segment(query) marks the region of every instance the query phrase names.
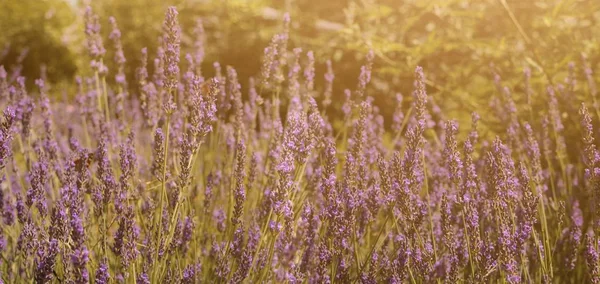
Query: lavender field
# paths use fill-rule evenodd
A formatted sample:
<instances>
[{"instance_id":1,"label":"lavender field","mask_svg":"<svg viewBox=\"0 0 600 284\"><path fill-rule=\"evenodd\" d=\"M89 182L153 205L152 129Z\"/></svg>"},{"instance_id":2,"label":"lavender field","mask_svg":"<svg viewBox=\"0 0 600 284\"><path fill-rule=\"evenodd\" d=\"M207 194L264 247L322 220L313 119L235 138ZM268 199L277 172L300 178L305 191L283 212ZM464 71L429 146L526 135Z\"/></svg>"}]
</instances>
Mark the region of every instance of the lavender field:
<instances>
[{"instance_id":1,"label":"lavender field","mask_svg":"<svg viewBox=\"0 0 600 284\"><path fill-rule=\"evenodd\" d=\"M295 18L287 13L278 14L268 41L254 57L261 64L248 72L243 59L226 63L207 61L207 55L220 53L203 25L207 19L179 21L184 9L173 6L161 11L159 38L152 45L136 48L134 58L126 57L125 37L137 31L120 29L118 17L101 17L93 7L82 8L80 34L83 67L65 81L52 79L61 68L34 66L40 76L26 77L25 55L0 66L0 207L0 283L600 283L600 106L597 87L600 53L577 51L578 56L550 69L534 51L529 64L506 76L504 61L484 62L489 84L474 92L485 103L465 102L455 95L439 95L453 83L440 84L443 72L458 74L460 70L440 70L432 63L411 62L409 76L398 76L399 84L382 71L388 56L377 46L364 45L352 77L335 72L343 63L292 41ZM379 88L402 84L405 91L382 94ZM336 80L352 81L350 86L342 89Z\"/></svg>"}]
</instances>

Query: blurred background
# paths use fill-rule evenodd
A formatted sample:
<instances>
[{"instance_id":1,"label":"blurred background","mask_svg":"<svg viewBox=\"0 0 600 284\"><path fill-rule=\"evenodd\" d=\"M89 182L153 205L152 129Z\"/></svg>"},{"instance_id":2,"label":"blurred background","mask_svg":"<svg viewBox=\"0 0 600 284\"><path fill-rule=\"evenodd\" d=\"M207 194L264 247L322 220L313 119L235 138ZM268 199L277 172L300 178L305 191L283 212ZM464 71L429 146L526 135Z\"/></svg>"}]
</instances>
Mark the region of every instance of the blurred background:
<instances>
[{"instance_id":1,"label":"blurred background","mask_svg":"<svg viewBox=\"0 0 600 284\"><path fill-rule=\"evenodd\" d=\"M423 66L426 74L429 94L447 116L458 119L461 124L468 125L471 111L485 112L493 95L498 92L493 80L496 73L513 92L517 104L525 102L523 87L523 70L530 67L532 75L531 82L536 90L545 90L544 85L564 83L570 61L574 63L576 75L584 79L585 66L599 71L600 49L599 36L600 0L486 0L476 1L454 0L293 0L184 0L174 1L152 0L2 0L0 6L0 64L5 66L9 75L19 68L30 84L40 76L41 68L46 68L48 79L55 88L69 94L75 93L73 80L77 74L89 74L89 58L85 49L83 13L86 5L91 5L100 16L107 52L105 57L110 71L114 68L112 60L114 53L108 40L110 29L108 18L114 15L121 30L127 66L126 75L131 82L135 77L135 69L140 65L141 49L146 46L151 57L155 54L166 7L174 4L179 10L182 29L182 56L194 46L192 35L197 17L202 19L207 36L206 57L202 66L203 73L209 76L214 74L212 62L235 66L245 88L249 77L258 75L264 49L273 35L280 29L283 13L289 12L292 20L289 50L300 46L304 51L313 50L316 58L317 90L322 89L327 60L332 60L335 75L334 88L334 102L342 105L344 88L355 89L361 65L369 48L375 51L374 75L368 91L384 115L392 115L398 91L404 95L406 107L410 104L415 65ZM546 103L544 93L532 93L533 105Z\"/></svg>"}]
</instances>

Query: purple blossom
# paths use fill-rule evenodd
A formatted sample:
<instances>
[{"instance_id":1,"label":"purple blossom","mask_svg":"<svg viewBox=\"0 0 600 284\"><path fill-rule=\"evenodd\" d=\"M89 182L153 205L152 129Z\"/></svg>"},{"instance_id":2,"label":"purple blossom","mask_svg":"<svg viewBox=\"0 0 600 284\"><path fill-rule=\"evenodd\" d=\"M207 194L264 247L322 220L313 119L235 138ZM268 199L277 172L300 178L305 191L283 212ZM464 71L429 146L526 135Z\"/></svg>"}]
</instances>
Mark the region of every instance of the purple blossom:
<instances>
[{"instance_id":1,"label":"purple blossom","mask_svg":"<svg viewBox=\"0 0 600 284\"><path fill-rule=\"evenodd\" d=\"M207 43L221 40L215 17L180 21L193 23L187 33L179 26L178 11L172 6L167 11L150 67L146 47L135 60L126 61L122 34L114 18L107 19L111 29L106 35L100 31L101 18L88 8L85 15L85 45L92 64L92 73L84 72L72 84L54 81L53 68L40 67L40 79L23 78L26 48L12 66L0 67L0 103L5 110L0 123L0 210L3 220L0 230L0 248L2 281L17 282L32 278L35 282L100 283L138 281L142 283L254 282L327 283L335 282L392 283L584 282L599 283L600 154L596 134L597 91L591 63L569 64L566 71L551 75L558 84L547 87L545 96L538 96L540 77L527 67L521 75L500 77L501 67L491 67L497 95L492 96L494 115L471 113L471 129L462 134L457 123L466 119L457 102L447 103L436 72L428 82L422 67L415 67L413 92L403 96L396 90L405 74L391 81L373 80L376 69L375 51L368 52L353 89L334 94L333 59L317 65L319 50L303 53L291 35L290 15L286 13L279 29L265 49L258 75L231 59L212 63L215 77L202 70L208 58L220 55ZM102 35L108 36L114 69L108 74ZM580 128L570 125L578 110L564 102L579 100ZM109 100L106 111L115 115L107 120L95 101ZM135 85L127 85L126 72L136 67ZM182 47L188 48L182 74L179 63ZM353 63L336 54L335 59L345 69ZM368 97L367 88L371 83L378 93ZM377 55L386 61L390 51L380 50ZM69 89L76 91L74 100L69 99ZM577 83L585 76L587 87ZM435 98L426 93L431 85Z\"/></svg>"},{"instance_id":2,"label":"purple blossom","mask_svg":"<svg viewBox=\"0 0 600 284\"><path fill-rule=\"evenodd\" d=\"M99 21L99 16L93 13L92 8L88 6L85 12L85 30L87 42L87 46L91 59L91 66L94 71L104 75L108 71L106 66L102 63L102 58L106 51L103 45L103 41L100 32L101 27Z\"/></svg>"},{"instance_id":3,"label":"purple blossom","mask_svg":"<svg viewBox=\"0 0 600 284\"><path fill-rule=\"evenodd\" d=\"M119 226L114 238L115 242L112 249L115 254L121 258L121 263L124 267L128 267L132 261L133 261L139 256L139 251L137 247L137 243L139 235L139 230L136 225L135 222L132 209L128 208L122 213L123 215L119 218L118 225Z\"/></svg>"},{"instance_id":4,"label":"purple blossom","mask_svg":"<svg viewBox=\"0 0 600 284\"><path fill-rule=\"evenodd\" d=\"M137 283L146 284L151 284L150 279L147 273L143 272L137 276L136 281Z\"/></svg>"},{"instance_id":5,"label":"purple blossom","mask_svg":"<svg viewBox=\"0 0 600 284\"><path fill-rule=\"evenodd\" d=\"M235 202L233 215L231 220L233 225L236 226L241 222L240 217L242 216L244 208L244 203L246 200L246 192L244 180L246 176L245 172L246 164L246 147L243 141L239 141L236 147L235 154L236 152L236 162L234 171L235 185L235 189L234 196Z\"/></svg>"},{"instance_id":6,"label":"purple blossom","mask_svg":"<svg viewBox=\"0 0 600 284\"><path fill-rule=\"evenodd\" d=\"M53 277L53 271L55 263L55 259L58 253L59 253L58 242L56 239L52 239L42 250L38 251L37 255L35 273L35 281L38 283L47 283L51 281Z\"/></svg>"},{"instance_id":7,"label":"purple blossom","mask_svg":"<svg viewBox=\"0 0 600 284\"><path fill-rule=\"evenodd\" d=\"M584 252L586 260L591 283L600 283L600 268L598 263L599 259L598 252L598 243L595 236L591 233L586 234L585 241L586 246L585 247L585 252Z\"/></svg>"},{"instance_id":8,"label":"purple blossom","mask_svg":"<svg viewBox=\"0 0 600 284\"><path fill-rule=\"evenodd\" d=\"M164 165L165 147L164 149L165 138L163 132L161 128L157 128L154 135L153 154L153 159L152 166L151 170L154 177L160 181L163 181L164 177L163 174L164 170Z\"/></svg>"},{"instance_id":9,"label":"purple blossom","mask_svg":"<svg viewBox=\"0 0 600 284\"><path fill-rule=\"evenodd\" d=\"M107 284L109 281L110 277L108 265L106 261L107 260L103 260L96 271L95 278L95 283L102 284Z\"/></svg>"},{"instance_id":10,"label":"purple blossom","mask_svg":"<svg viewBox=\"0 0 600 284\"><path fill-rule=\"evenodd\" d=\"M199 18L196 21L196 25L194 31L195 38L194 45L194 51L195 49L194 58L194 62L198 67L202 64L206 55L205 44L206 46L207 36L205 32L203 23L203 19ZM199 68L196 75L201 76Z\"/></svg>"},{"instance_id":11,"label":"purple blossom","mask_svg":"<svg viewBox=\"0 0 600 284\"><path fill-rule=\"evenodd\" d=\"M179 69L180 45L181 29L178 22L178 10L172 6L167 9L163 26L163 41L165 53L164 73L167 80L165 86L169 92L174 91L177 87L179 76Z\"/></svg>"},{"instance_id":12,"label":"purple blossom","mask_svg":"<svg viewBox=\"0 0 600 284\"><path fill-rule=\"evenodd\" d=\"M4 169L9 157L12 153L12 139L13 137L11 129L15 120L16 114L12 107L8 106L4 111L2 124L1 122L0 127L0 170Z\"/></svg>"},{"instance_id":13,"label":"purple blossom","mask_svg":"<svg viewBox=\"0 0 600 284\"><path fill-rule=\"evenodd\" d=\"M116 19L110 16L109 21L112 27L112 30L109 37L113 42L115 53L114 61L118 66L118 72L115 78L115 81L122 86L125 86L125 77L123 68L126 61L124 54L123 47L121 41L121 32L118 27Z\"/></svg>"},{"instance_id":14,"label":"purple blossom","mask_svg":"<svg viewBox=\"0 0 600 284\"><path fill-rule=\"evenodd\" d=\"M304 164L313 146L309 134L309 127L305 113L301 112L296 112L294 111L289 114L284 134L284 138L283 145L286 151L291 152L296 162L300 164Z\"/></svg>"},{"instance_id":15,"label":"purple blossom","mask_svg":"<svg viewBox=\"0 0 600 284\"><path fill-rule=\"evenodd\" d=\"M456 140L456 136L458 132L458 125L455 121L450 121L446 123L445 129L446 133L446 138L444 152L446 166L448 169L449 179L455 186L459 186L461 183L461 174L463 165L458 150L458 144Z\"/></svg>"},{"instance_id":16,"label":"purple blossom","mask_svg":"<svg viewBox=\"0 0 600 284\"><path fill-rule=\"evenodd\" d=\"M357 89L358 98L361 99L366 95L364 95L366 88L367 84L371 81L371 75L373 62L375 55L373 50L369 50L369 51L366 56L366 64L361 67L359 78L359 81Z\"/></svg>"},{"instance_id":17,"label":"purple blossom","mask_svg":"<svg viewBox=\"0 0 600 284\"><path fill-rule=\"evenodd\" d=\"M75 249L71 255L71 262L76 270L75 275L75 283L89 283L89 273L86 266L89 261L89 250L84 246L80 249Z\"/></svg>"},{"instance_id":18,"label":"purple blossom","mask_svg":"<svg viewBox=\"0 0 600 284\"><path fill-rule=\"evenodd\" d=\"M314 64L315 64L315 60L313 51L308 51L307 54L307 64L305 68L304 69L304 76L306 83L306 87L307 91L312 91L314 88L315 69Z\"/></svg>"},{"instance_id":19,"label":"purple blossom","mask_svg":"<svg viewBox=\"0 0 600 284\"><path fill-rule=\"evenodd\" d=\"M201 266L198 262L198 264L191 264L186 267L183 271L181 280L183 284L190 284L197 283L199 280L200 273L202 272Z\"/></svg>"}]
</instances>

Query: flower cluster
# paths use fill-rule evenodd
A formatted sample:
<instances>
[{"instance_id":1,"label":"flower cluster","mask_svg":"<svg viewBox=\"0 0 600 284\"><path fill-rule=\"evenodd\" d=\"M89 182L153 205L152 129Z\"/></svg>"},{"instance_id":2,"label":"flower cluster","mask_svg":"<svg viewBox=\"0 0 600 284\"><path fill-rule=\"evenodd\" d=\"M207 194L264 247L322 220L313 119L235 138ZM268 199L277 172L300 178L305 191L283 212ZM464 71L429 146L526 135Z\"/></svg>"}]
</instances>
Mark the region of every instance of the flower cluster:
<instances>
[{"instance_id":1,"label":"flower cluster","mask_svg":"<svg viewBox=\"0 0 600 284\"><path fill-rule=\"evenodd\" d=\"M140 58L125 60L117 19L111 18L111 39L117 68L110 81L103 63L104 49L99 17L86 9L86 44L91 57L92 76L81 75L74 83L78 91L73 101L55 100L57 91L43 78L36 80L37 89L28 91L23 76L9 77L0 65L0 164L0 283L133 283L353 283L488 283L492 282L527 283L600 283L600 153L597 146L598 107L582 99L579 113L558 103L566 97L574 101L578 75L589 82L587 89L595 90L595 79L589 66L579 75L574 64L569 65L567 88L559 84L545 88L547 104L532 105L537 90L528 80L537 74L526 68L524 87L511 89L495 74L497 91L493 107L502 115L493 119L472 112L470 129L446 118L429 93L423 67L414 68L414 92L408 97L394 91L395 110L392 117L385 117L369 85L377 75L378 51L369 50L354 90L335 90L333 61L317 59L316 52L289 47L291 17L286 13L281 30L265 49L262 68L244 89L235 67L213 63L215 78L202 77L213 72L202 70L209 45L201 18L189 29L180 27L176 7L167 8L162 35L156 55L143 48ZM124 71L126 64L137 64L136 88L130 88ZM487 126L498 117L503 123L497 130ZM337 118L329 110L342 107L343 117ZM567 130L577 133L578 138L566 137ZM525 105L517 97L524 89ZM192 38L190 44L182 43L182 38ZM323 87L317 78L322 70ZM333 99L346 96L345 103Z\"/></svg>"}]
</instances>

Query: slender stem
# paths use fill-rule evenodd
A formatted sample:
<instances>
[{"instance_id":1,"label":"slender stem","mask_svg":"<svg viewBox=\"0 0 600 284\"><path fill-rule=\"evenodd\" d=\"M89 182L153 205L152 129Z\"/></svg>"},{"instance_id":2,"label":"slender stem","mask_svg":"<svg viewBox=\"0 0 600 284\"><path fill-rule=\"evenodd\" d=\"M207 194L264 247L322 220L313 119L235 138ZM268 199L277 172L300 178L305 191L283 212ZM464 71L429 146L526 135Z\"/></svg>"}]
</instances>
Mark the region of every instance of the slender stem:
<instances>
[{"instance_id":1,"label":"slender stem","mask_svg":"<svg viewBox=\"0 0 600 284\"><path fill-rule=\"evenodd\" d=\"M368 266L369 262L368 262L371 258L374 252L379 241L381 236L385 230L387 223L388 222L390 218L390 214L387 214L386 218L380 230L376 239L375 240L374 244L373 244L371 249L365 260L365 264L363 265L359 271L358 275L360 278L360 274L361 276L363 270Z\"/></svg>"},{"instance_id":2,"label":"slender stem","mask_svg":"<svg viewBox=\"0 0 600 284\"><path fill-rule=\"evenodd\" d=\"M102 114L103 112L103 105L102 94L100 91L100 80L98 71L96 71L94 75L95 79L96 89L97 107L99 113Z\"/></svg>"},{"instance_id":3,"label":"slender stem","mask_svg":"<svg viewBox=\"0 0 600 284\"><path fill-rule=\"evenodd\" d=\"M104 101L105 117L107 124L110 122L110 113L108 99L108 95L106 83L106 78L107 77L103 76L102 77L103 96Z\"/></svg>"},{"instance_id":4,"label":"slender stem","mask_svg":"<svg viewBox=\"0 0 600 284\"><path fill-rule=\"evenodd\" d=\"M156 246L155 261L158 262L159 260L159 253L161 244L162 232L162 216L164 209L164 203L166 196L166 180L168 153L169 142L170 132L170 114L167 114L165 133L165 143L163 160L161 188L159 205L158 210L156 217L157 226L157 230ZM159 280L155 277L160 277L160 275L155 275L154 276L155 281ZM161 269L154 269L154 274L156 274L156 271L159 271Z\"/></svg>"},{"instance_id":5,"label":"slender stem","mask_svg":"<svg viewBox=\"0 0 600 284\"><path fill-rule=\"evenodd\" d=\"M354 248L354 253L355 263L357 268L357 272L362 270L360 264L360 262L358 254L357 233L356 235L356 224L355 224L353 232L354 242L353 240ZM360 278L360 274L356 276L359 278Z\"/></svg>"}]
</instances>

